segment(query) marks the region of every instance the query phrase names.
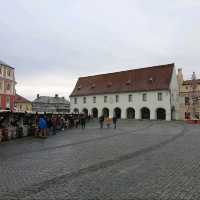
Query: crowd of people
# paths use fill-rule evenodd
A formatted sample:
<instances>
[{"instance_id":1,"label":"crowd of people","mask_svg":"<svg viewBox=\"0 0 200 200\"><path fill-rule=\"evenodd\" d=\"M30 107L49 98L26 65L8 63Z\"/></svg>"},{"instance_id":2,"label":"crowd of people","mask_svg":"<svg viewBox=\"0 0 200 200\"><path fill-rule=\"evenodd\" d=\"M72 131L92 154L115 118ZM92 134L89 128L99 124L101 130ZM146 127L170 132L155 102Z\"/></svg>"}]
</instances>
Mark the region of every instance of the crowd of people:
<instances>
[{"instance_id":1,"label":"crowd of people","mask_svg":"<svg viewBox=\"0 0 200 200\"><path fill-rule=\"evenodd\" d=\"M40 115L36 116L37 131L35 132L35 136L39 136L46 137L52 133L52 135L55 135L58 131L62 131L66 129L73 128L78 128L80 127L85 130L86 122L90 120L90 119L87 115L83 114L75 114L73 115L54 115L50 116Z\"/></svg>"},{"instance_id":2,"label":"crowd of people","mask_svg":"<svg viewBox=\"0 0 200 200\"><path fill-rule=\"evenodd\" d=\"M34 113L36 114L20 113L5 113L0 115L0 129L4 136L4 139L9 137L7 136L9 135L7 130L12 127L15 128L11 130L16 130L16 132L13 137L13 138L27 136L31 136L42 137L46 138L50 135L55 135L60 131L64 131L65 129L78 128L85 129L87 122L94 119L93 118L93 117L89 115L83 114L85 113L77 114L65 114L63 115L46 113L42 114ZM113 128L116 128L117 121L117 117L114 116L113 118L106 117L102 115L98 119L100 126L101 129L105 128L103 127L110 128L113 124ZM27 128L28 133L23 133L25 125Z\"/></svg>"},{"instance_id":3,"label":"crowd of people","mask_svg":"<svg viewBox=\"0 0 200 200\"><path fill-rule=\"evenodd\" d=\"M102 115L101 117L100 115L99 121L101 130L103 127L104 129L104 123L108 129L109 127L110 129L111 124L112 126L112 123L115 130L117 126L117 117L115 116L112 118L106 117Z\"/></svg>"},{"instance_id":4,"label":"crowd of people","mask_svg":"<svg viewBox=\"0 0 200 200\"><path fill-rule=\"evenodd\" d=\"M41 135L42 137L46 137L52 132L53 135L55 135L57 131L66 130L64 129L73 128L79 128L85 129L86 125L86 122L90 121L92 119L91 116L86 115L82 113L83 114L79 114L70 116L69 115L63 116L55 116L53 115L50 117L43 115L41 115L37 117L36 118L38 130L36 132L36 136ZM104 124L107 128L110 128L113 123L113 128L116 129L117 121L117 117L114 116L113 118L105 117L103 115L99 117L100 129L104 128Z\"/></svg>"}]
</instances>

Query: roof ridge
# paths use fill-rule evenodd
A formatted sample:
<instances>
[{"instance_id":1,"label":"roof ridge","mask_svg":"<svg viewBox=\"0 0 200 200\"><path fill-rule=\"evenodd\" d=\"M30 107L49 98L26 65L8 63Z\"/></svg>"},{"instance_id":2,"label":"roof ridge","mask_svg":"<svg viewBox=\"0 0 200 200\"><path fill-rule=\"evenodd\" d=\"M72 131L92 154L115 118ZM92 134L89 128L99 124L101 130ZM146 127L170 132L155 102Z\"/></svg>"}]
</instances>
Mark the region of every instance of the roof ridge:
<instances>
[{"instance_id":1,"label":"roof ridge","mask_svg":"<svg viewBox=\"0 0 200 200\"><path fill-rule=\"evenodd\" d=\"M31 101L24 97L16 93L15 98L17 97L21 100L28 102L32 102ZM18 100L17 99L17 101L18 101Z\"/></svg>"},{"instance_id":2,"label":"roof ridge","mask_svg":"<svg viewBox=\"0 0 200 200\"><path fill-rule=\"evenodd\" d=\"M113 72L107 73L98 74L86 76L80 77L78 78L87 78L106 75L111 75L120 73L134 71L148 69L156 68L165 67L173 66L176 64L174 63L170 63L168 64L158 65L147 67L138 68L125 70Z\"/></svg>"}]
</instances>

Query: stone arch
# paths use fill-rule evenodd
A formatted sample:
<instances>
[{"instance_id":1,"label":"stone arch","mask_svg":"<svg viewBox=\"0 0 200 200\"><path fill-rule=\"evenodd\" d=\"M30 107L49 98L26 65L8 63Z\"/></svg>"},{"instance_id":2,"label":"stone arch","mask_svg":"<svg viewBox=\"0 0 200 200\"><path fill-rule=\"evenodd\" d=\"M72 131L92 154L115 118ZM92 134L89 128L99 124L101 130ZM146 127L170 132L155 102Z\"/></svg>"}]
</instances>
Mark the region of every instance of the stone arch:
<instances>
[{"instance_id":1,"label":"stone arch","mask_svg":"<svg viewBox=\"0 0 200 200\"><path fill-rule=\"evenodd\" d=\"M92 108L92 113L91 111L93 118L98 118L98 109L96 108Z\"/></svg>"},{"instance_id":2,"label":"stone arch","mask_svg":"<svg viewBox=\"0 0 200 200\"><path fill-rule=\"evenodd\" d=\"M109 117L109 109L107 108L103 108L102 111L102 115L105 117Z\"/></svg>"},{"instance_id":3,"label":"stone arch","mask_svg":"<svg viewBox=\"0 0 200 200\"><path fill-rule=\"evenodd\" d=\"M166 110L163 108L157 108L156 112L157 120L166 120Z\"/></svg>"},{"instance_id":4,"label":"stone arch","mask_svg":"<svg viewBox=\"0 0 200 200\"><path fill-rule=\"evenodd\" d=\"M131 107L127 108L126 112L127 114L127 119L135 119L135 109Z\"/></svg>"},{"instance_id":5,"label":"stone arch","mask_svg":"<svg viewBox=\"0 0 200 200\"><path fill-rule=\"evenodd\" d=\"M121 117L121 109L118 107L117 106L114 110L114 114L119 120Z\"/></svg>"},{"instance_id":6,"label":"stone arch","mask_svg":"<svg viewBox=\"0 0 200 200\"><path fill-rule=\"evenodd\" d=\"M81 111L86 115L84 116L88 116L88 109L86 108L85 108Z\"/></svg>"},{"instance_id":7,"label":"stone arch","mask_svg":"<svg viewBox=\"0 0 200 200\"><path fill-rule=\"evenodd\" d=\"M141 119L149 119L150 121L150 109L146 107L143 107L141 110Z\"/></svg>"},{"instance_id":8,"label":"stone arch","mask_svg":"<svg viewBox=\"0 0 200 200\"><path fill-rule=\"evenodd\" d=\"M74 108L73 112L76 114L80 113L79 112L79 109L78 108Z\"/></svg>"}]
</instances>

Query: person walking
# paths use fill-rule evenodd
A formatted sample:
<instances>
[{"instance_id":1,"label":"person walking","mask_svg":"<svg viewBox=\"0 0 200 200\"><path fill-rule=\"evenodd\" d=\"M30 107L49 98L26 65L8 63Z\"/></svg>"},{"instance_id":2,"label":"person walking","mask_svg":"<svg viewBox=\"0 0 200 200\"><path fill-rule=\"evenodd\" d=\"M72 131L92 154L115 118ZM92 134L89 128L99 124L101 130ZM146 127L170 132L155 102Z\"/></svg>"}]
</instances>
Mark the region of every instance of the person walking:
<instances>
[{"instance_id":1,"label":"person walking","mask_svg":"<svg viewBox=\"0 0 200 200\"><path fill-rule=\"evenodd\" d=\"M81 125L82 129L85 129L86 122L86 118L84 114L83 115L82 114L80 119L81 121Z\"/></svg>"},{"instance_id":2,"label":"person walking","mask_svg":"<svg viewBox=\"0 0 200 200\"><path fill-rule=\"evenodd\" d=\"M55 116L53 116L52 119L52 123L53 131L53 135L56 135L57 121L57 120Z\"/></svg>"},{"instance_id":3,"label":"person walking","mask_svg":"<svg viewBox=\"0 0 200 200\"><path fill-rule=\"evenodd\" d=\"M113 120L114 129L116 129L117 123L117 119L116 115L114 115Z\"/></svg>"},{"instance_id":4,"label":"person walking","mask_svg":"<svg viewBox=\"0 0 200 200\"><path fill-rule=\"evenodd\" d=\"M38 125L40 132L41 130L42 137L47 137L47 129L46 131L47 127L47 123L43 115L41 115L39 119L39 121Z\"/></svg>"},{"instance_id":5,"label":"person walking","mask_svg":"<svg viewBox=\"0 0 200 200\"><path fill-rule=\"evenodd\" d=\"M102 116L104 115L100 116L99 121L101 130L103 128L104 120L104 116Z\"/></svg>"}]
</instances>

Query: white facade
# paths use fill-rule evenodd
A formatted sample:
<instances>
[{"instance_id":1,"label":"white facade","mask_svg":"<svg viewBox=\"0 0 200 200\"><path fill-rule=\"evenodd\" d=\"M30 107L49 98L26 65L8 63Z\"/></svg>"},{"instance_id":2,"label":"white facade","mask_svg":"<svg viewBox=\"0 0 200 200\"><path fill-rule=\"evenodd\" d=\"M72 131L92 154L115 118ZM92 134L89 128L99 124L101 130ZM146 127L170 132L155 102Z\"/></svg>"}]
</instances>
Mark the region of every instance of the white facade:
<instances>
[{"instance_id":1,"label":"white facade","mask_svg":"<svg viewBox=\"0 0 200 200\"><path fill-rule=\"evenodd\" d=\"M175 67L172 75L170 85L168 90L147 91L135 92L122 93L108 94L95 95L85 96L80 96L70 97L70 102L71 112L78 111L80 113L85 111L83 110L87 110L89 114L93 115L93 110L95 107L98 111L98 118L102 115L104 107L109 110L109 117L112 117L116 114L114 109L119 108L121 111L121 118L124 119L128 118L127 111L130 108L134 109L134 115L130 118L139 119L144 119L142 108L148 108L150 112L149 120L155 120L159 119L157 111L161 109L165 111L165 118L168 122L172 119L178 119L178 116L176 115L178 96L178 87ZM146 95L146 102L143 98L144 94ZM118 102L116 102L116 96L118 96ZM107 102L104 101L107 99ZM132 95L131 97L128 95Z\"/></svg>"}]
</instances>

